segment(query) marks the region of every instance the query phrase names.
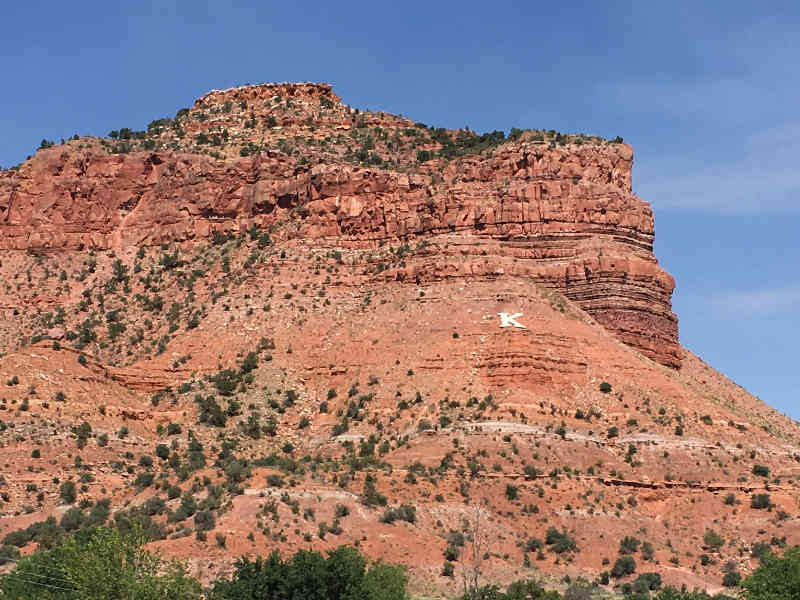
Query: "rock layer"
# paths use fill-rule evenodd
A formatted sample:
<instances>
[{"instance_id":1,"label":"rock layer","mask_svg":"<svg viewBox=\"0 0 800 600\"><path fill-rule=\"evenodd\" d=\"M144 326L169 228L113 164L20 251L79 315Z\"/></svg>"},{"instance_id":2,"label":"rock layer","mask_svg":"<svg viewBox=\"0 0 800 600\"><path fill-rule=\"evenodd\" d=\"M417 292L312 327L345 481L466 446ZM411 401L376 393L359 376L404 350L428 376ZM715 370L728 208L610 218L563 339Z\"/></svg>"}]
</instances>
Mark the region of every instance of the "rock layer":
<instances>
[{"instance_id":1,"label":"rock layer","mask_svg":"<svg viewBox=\"0 0 800 600\"><path fill-rule=\"evenodd\" d=\"M402 266L372 275L373 284L388 279L414 282L452 277L490 279L502 276L525 277L564 293L623 341L658 362L676 368L680 366L676 316L671 312L672 277L659 267L651 249L655 232L650 206L633 194L631 186L632 148L623 144L568 144L556 147L520 141L503 144L492 152L473 155L442 165L438 172L426 167L410 173L360 167L331 159L312 166L276 150L227 161L173 150L112 155L96 144L69 144L43 150L16 170L0 172L0 248L21 250L106 249L205 239L217 230L238 232L254 226L271 227L274 235L312 245L367 248L414 239L435 242L436 252L424 252L408 258ZM253 86L208 94L195 105L205 107L214 102L259 102L274 92L276 86ZM292 94L339 102L329 87L298 83Z\"/></svg>"}]
</instances>

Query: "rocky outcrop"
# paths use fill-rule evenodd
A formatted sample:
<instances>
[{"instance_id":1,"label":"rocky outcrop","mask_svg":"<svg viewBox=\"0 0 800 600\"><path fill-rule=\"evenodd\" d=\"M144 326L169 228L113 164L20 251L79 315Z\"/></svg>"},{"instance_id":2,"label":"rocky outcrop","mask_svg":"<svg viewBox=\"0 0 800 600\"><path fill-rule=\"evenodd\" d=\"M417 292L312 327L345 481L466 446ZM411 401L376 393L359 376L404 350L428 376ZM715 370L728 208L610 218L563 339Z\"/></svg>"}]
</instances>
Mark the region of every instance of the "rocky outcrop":
<instances>
[{"instance_id":1,"label":"rocky outcrop","mask_svg":"<svg viewBox=\"0 0 800 600\"><path fill-rule=\"evenodd\" d=\"M503 144L493 151L409 173L358 167L340 160L321 161L312 166L276 150L226 161L203 155L167 151L111 154L96 144L73 143L43 150L17 170L0 172L0 248L9 250L104 249L206 239L216 230L234 231L272 226L275 238L328 246L378 248L381 244L425 239L435 245L370 278L375 282L387 279L420 282L452 277L470 278L525 277L564 293L624 342L664 365L680 367L676 317L671 311L672 277L660 268L652 252L654 230L650 205L633 195L631 187L632 149L624 144L547 145L539 142L523 141ZM244 98L259 101L273 94L273 88L251 86L208 94L198 105ZM298 83L297 95L317 95L339 102L329 87Z\"/></svg>"},{"instance_id":2,"label":"rocky outcrop","mask_svg":"<svg viewBox=\"0 0 800 600\"><path fill-rule=\"evenodd\" d=\"M228 102L265 102L272 101L275 97L305 100L309 101L314 100L318 102L323 98L333 102L341 102L340 97L334 93L331 85L327 83L303 82L283 82L279 83L257 84L239 86L223 90L211 90L194 103L195 108L201 109L211 105L219 105Z\"/></svg>"}]
</instances>

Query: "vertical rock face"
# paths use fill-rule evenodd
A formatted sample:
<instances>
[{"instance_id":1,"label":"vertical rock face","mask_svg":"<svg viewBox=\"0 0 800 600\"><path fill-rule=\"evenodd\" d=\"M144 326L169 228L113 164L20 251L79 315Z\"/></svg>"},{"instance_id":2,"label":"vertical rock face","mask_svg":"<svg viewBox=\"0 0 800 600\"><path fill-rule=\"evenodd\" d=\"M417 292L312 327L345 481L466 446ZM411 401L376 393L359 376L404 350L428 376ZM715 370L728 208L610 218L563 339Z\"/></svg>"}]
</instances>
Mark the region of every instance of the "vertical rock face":
<instances>
[{"instance_id":1,"label":"vertical rock face","mask_svg":"<svg viewBox=\"0 0 800 600\"><path fill-rule=\"evenodd\" d=\"M672 277L660 268L652 252L654 232L652 210L631 191L632 148L624 144L578 143L546 144L523 137L485 152L406 168L365 168L339 155L325 154L310 144L303 156L265 148L245 157L212 157L184 148L114 154L94 141L74 142L42 151L16 170L0 172L0 249L102 249L198 240L210 237L215 230L242 231L253 226L272 227L274 236L308 245L378 248L384 243L415 239L429 241L429 250L408 258L402 267L363 274L359 283L398 280L413 283L451 278L484 279L523 277L559 291L577 303L618 338L659 363L678 368L680 364L676 317L671 311ZM244 118L256 121L264 116L255 112L277 94L309 107L322 103L336 107L335 116L308 131L335 141L330 127L355 129L331 88L312 83L278 86L251 86L205 95L195 106L224 113L233 102L243 107ZM379 131L386 131L410 124L402 118L383 115ZM284 121L296 127L306 113L300 112ZM196 132L207 122L192 121Z\"/></svg>"}]
</instances>

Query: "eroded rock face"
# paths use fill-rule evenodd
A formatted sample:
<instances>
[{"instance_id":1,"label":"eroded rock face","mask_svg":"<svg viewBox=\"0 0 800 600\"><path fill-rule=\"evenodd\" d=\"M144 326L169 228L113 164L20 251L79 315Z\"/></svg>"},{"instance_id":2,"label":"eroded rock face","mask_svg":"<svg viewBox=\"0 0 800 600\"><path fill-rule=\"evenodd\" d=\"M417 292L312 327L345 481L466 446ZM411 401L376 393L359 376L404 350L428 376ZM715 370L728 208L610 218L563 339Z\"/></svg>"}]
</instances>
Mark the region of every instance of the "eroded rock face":
<instances>
[{"instance_id":1,"label":"eroded rock face","mask_svg":"<svg viewBox=\"0 0 800 600\"><path fill-rule=\"evenodd\" d=\"M239 232L254 226L272 228L273 236L306 244L370 248L401 240L436 240L437 251L410 256L402 268L380 270L368 279L376 286L382 279L415 282L454 278L524 277L561 291L627 344L660 363L679 368L677 320L671 309L672 277L659 267L653 253L653 214L648 204L634 195L631 188L632 149L624 144L546 146L542 143L514 142L443 165L438 172L426 167L411 173L361 167L335 160L304 165L278 150L230 160L176 151L111 154L96 144L64 145L41 151L17 170L0 172L0 248L21 250L104 249L206 239L216 230ZM211 93L198 104L224 99L260 101L274 92L257 87ZM302 84L293 93L319 95L338 102L330 87Z\"/></svg>"},{"instance_id":2,"label":"eroded rock face","mask_svg":"<svg viewBox=\"0 0 800 600\"><path fill-rule=\"evenodd\" d=\"M281 84L210 92L172 122L114 140L79 139L45 150L13 171L0 171L0 351L0 459L6 478L0 536L64 512L58 482L90 473L80 499L109 498L114 512L138 505L149 496L126 471L138 461L159 481L196 491L192 482L206 479L224 492L215 523L228 542L213 549L193 536L171 535L151 547L188 563L204 582L229 572L236 556L311 548L356 544L371 558L406 564L430 596L431 580L453 597L459 580L437 575L446 537L482 506L489 559L481 578L503 584L524 563L530 538L543 539L551 526L570 534L579 548L567 558L548 551L536 568L553 577L599 577L618 542L647 532L657 566L680 556L683 568L664 570L665 585L719 586L722 565L740 558L735 547L721 548L716 567L699 562L697 533L709 529L748 545L771 538L800 541L800 520L794 518L800 460L799 427L677 345L676 320L669 307L673 281L652 256L653 218L650 207L631 192L631 147L593 138L533 131L493 137L476 151L472 132L435 130L393 115L357 112L341 104L325 84ZM392 524L358 500L368 475L392 504L416 506L416 523ZM199 468L186 441L195 439L208 454L223 440L236 440L231 456L253 469L238 485L212 456ZM340 503L350 509L339 533L322 540L319 524L338 522ZM281 529L264 522L266 502L279 497ZM296 467L277 468L253 459L277 453ZM759 510L749 503L753 494L769 493L774 510ZM74 432L88 425L94 435L82 447ZM276 488L268 477L281 472L293 485ZM225 391L233 373L244 375L231 396ZM169 460L152 461L162 444L172 449ZM755 464L770 469L771 478L753 477ZM506 313L522 327L502 327Z\"/></svg>"}]
</instances>

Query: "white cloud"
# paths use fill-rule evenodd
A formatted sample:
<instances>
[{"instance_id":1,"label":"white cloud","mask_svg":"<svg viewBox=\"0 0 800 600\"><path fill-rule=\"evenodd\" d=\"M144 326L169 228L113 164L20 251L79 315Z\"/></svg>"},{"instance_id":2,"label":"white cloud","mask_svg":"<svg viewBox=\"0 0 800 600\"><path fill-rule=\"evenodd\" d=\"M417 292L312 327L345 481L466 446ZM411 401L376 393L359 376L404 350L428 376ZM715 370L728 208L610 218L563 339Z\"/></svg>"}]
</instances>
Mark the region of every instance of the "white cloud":
<instances>
[{"instance_id":1,"label":"white cloud","mask_svg":"<svg viewBox=\"0 0 800 600\"><path fill-rule=\"evenodd\" d=\"M733 30L702 28L686 39L697 58L695 71L678 78L665 76L602 83L595 89L599 101L617 104L638 123L647 123L652 131L642 128L626 136L642 139L636 144L637 156L634 189L657 209L700 210L724 214L800 213L800 174L795 161L800 152L800 122L793 99L800 96L800 76L794 67L798 54L793 28L774 17L739 22ZM687 23L692 27L717 21L702 6L688 9Z\"/></svg>"},{"instance_id":2,"label":"white cloud","mask_svg":"<svg viewBox=\"0 0 800 600\"><path fill-rule=\"evenodd\" d=\"M712 308L723 313L743 317L754 315L762 316L770 314L779 313L789 310L795 311L800 303L800 283L785 287L756 290L741 290L725 292L711 297L709 303Z\"/></svg>"},{"instance_id":3,"label":"white cloud","mask_svg":"<svg viewBox=\"0 0 800 600\"><path fill-rule=\"evenodd\" d=\"M756 214L794 212L800 211L800 174L792 157L800 154L800 143L796 143L796 150L763 154L754 146L744 146L727 162L724 157L715 157L710 150L708 155L694 153L676 157L647 156L645 160L639 160L635 173L634 190L657 209L696 209L727 214Z\"/></svg>"},{"instance_id":4,"label":"white cloud","mask_svg":"<svg viewBox=\"0 0 800 600\"><path fill-rule=\"evenodd\" d=\"M751 91L746 100L733 88L730 93L736 100L723 101L725 83L708 84L706 92L688 91L678 84L670 93L669 84L661 90L640 90L640 94L657 96L656 105L665 112L652 118L661 120L662 128L671 124L681 128L681 134L671 147L660 150L651 146L638 147L634 189L657 208L676 209L696 209L730 214L780 213L800 211L800 172L797 168L796 158L800 153L800 123L794 115L783 115L778 99L757 100L759 93Z\"/></svg>"},{"instance_id":5,"label":"white cloud","mask_svg":"<svg viewBox=\"0 0 800 600\"><path fill-rule=\"evenodd\" d=\"M622 106L629 112L657 115L657 118L668 118L682 121L701 120L704 126L735 121L748 121L754 119L768 107L776 103L774 90L744 78L728 78L679 80L664 79L655 81L633 81L599 85L596 93L606 101ZM756 107L760 107L758 111L752 111Z\"/></svg>"}]
</instances>

